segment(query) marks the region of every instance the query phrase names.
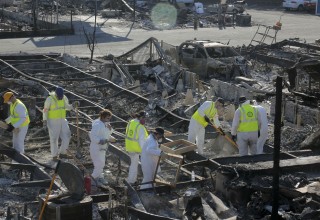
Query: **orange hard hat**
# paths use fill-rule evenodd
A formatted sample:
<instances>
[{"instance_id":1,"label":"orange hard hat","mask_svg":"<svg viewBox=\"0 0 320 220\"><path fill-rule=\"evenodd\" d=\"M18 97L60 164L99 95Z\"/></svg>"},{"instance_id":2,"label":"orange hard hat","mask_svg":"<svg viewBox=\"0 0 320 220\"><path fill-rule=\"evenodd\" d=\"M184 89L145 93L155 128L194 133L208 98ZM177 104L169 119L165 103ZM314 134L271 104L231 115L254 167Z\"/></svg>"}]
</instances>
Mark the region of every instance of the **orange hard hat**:
<instances>
[{"instance_id":1,"label":"orange hard hat","mask_svg":"<svg viewBox=\"0 0 320 220\"><path fill-rule=\"evenodd\" d=\"M14 94L11 92L7 92L3 95L4 103L7 103Z\"/></svg>"}]
</instances>

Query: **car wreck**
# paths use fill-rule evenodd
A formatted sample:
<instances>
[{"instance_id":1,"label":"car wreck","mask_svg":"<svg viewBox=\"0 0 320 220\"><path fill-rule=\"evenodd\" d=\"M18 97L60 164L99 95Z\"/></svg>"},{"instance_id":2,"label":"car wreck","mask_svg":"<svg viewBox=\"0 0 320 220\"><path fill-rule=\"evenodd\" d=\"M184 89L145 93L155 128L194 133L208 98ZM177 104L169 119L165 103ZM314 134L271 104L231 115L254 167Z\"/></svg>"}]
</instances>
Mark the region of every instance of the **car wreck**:
<instances>
[{"instance_id":1,"label":"car wreck","mask_svg":"<svg viewBox=\"0 0 320 220\"><path fill-rule=\"evenodd\" d=\"M208 79L213 78L224 79L229 80L237 76L247 76L249 73L249 66L252 64L242 56L232 47L228 45L218 42L207 40L191 40L182 43L178 48L178 55L179 63L183 66L189 68L189 70L196 73L203 79Z\"/></svg>"}]
</instances>

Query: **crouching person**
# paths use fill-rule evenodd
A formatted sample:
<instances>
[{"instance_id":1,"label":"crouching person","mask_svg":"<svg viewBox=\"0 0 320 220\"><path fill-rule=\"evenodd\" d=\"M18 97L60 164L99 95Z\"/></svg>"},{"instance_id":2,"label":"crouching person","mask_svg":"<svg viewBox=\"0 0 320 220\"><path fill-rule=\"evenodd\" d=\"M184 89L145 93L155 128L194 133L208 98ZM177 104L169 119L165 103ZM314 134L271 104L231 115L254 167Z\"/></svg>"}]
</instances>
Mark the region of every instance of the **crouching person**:
<instances>
[{"instance_id":1,"label":"crouching person","mask_svg":"<svg viewBox=\"0 0 320 220\"><path fill-rule=\"evenodd\" d=\"M105 165L105 158L109 140L113 131L113 130L109 122L110 122L112 115L111 111L107 109L103 110L99 113L99 119L94 120L92 124L92 128L90 132L90 138L91 142L90 147L90 155L93 162L94 168L92 175L93 178L97 185L103 185L107 184L107 180L104 179L103 173L103 169Z\"/></svg>"}]
</instances>

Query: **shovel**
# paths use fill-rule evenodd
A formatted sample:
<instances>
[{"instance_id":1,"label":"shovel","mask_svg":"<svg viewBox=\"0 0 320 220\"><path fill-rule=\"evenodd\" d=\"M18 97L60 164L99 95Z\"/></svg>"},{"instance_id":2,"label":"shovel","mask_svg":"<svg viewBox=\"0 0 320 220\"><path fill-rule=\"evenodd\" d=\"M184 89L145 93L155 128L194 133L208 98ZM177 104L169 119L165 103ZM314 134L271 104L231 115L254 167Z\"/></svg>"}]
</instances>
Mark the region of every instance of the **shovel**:
<instances>
[{"instance_id":1,"label":"shovel","mask_svg":"<svg viewBox=\"0 0 320 220\"><path fill-rule=\"evenodd\" d=\"M212 123L208 123L221 135L230 143L235 147L238 149L238 145L228 136L227 135L223 135L221 131L214 125Z\"/></svg>"},{"instance_id":2,"label":"shovel","mask_svg":"<svg viewBox=\"0 0 320 220\"><path fill-rule=\"evenodd\" d=\"M39 220L42 220L42 218L44 210L49 198L53 185L54 182L59 168L60 164L61 161L59 160L56 166L53 177L52 178L48 191L44 202L42 207L41 210L39 217Z\"/></svg>"}]
</instances>

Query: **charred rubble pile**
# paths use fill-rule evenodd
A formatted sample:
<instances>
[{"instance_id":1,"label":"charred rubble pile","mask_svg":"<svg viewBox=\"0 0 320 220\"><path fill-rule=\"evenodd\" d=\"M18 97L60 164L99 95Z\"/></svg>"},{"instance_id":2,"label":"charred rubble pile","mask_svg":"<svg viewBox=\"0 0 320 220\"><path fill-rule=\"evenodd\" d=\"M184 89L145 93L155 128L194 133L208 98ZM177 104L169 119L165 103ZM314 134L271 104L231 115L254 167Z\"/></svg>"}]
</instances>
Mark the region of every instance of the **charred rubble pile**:
<instances>
[{"instance_id":1,"label":"charred rubble pile","mask_svg":"<svg viewBox=\"0 0 320 220\"><path fill-rule=\"evenodd\" d=\"M12 151L11 144L11 134L1 129L2 142L0 146L1 162L1 205L0 216L11 219L18 215L31 219L39 216L39 210L50 183L54 170L54 164L49 162L50 146L47 132L42 127L42 115L41 111L46 95L58 85L63 87L70 101L80 101L79 109L68 114L68 119L72 135L69 152L75 157L63 160L64 172L58 173L58 179L45 215L50 219L49 215L56 215L56 206L61 207L61 216L67 210L78 216L80 208L86 212L78 219L122 219L133 217L144 219L269 219L272 211L273 157L274 83L275 76L280 75L284 78L282 115L283 121L280 160L279 215L284 219L319 219L320 200L317 192L319 187L318 156L319 136L319 85L318 74L319 50L317 46L294 41L285 41L266 47L248 48L251 56L242 58L251 63L250 67L224 78L227 69L234 73L235 68L228 68L221 70L221 78L205 78L191 71L185 63L177 62L181 55L175 46L151 38L119 57L107 56L102 59L96 59L93 64L86 64L86 60L58 54L44 55L21 54L1 57L1 92L11 90L27 104L32 122L26 140L26 151L25 155ZM124 149L125 128L133 113L144 108L148 115L146 124L150 128L162 125L166 131L167 137L164 144L181 143L186 139L189 119L201 102L212 96L223 97L227 102L225 110L219 114L224 130L228 133L239 95L246 95L248 99L257 99L267 108L269 121L269 140L265 146L264 154L241 157L237 156L237 149L230 145L212 129L206 130L206 142L204 155L197 154L192 146L181 149L171 149L178 155L160 162L163 170L157 177L157 184L153 190L141 190L139 185L131 185L126 182L129 158ZM108 187L93 188L90 195L84 191L84 173L93 171L88 149L90 141L88 135L92 122L102 108L109 108L115 113L111 122L115 130L114 137L117 141L109 145L105 175L109 183ZM2 105L2 112L7 113L6 106ZM215 69L212 74L220 74L219 70ZM181 46L181 52L189 52ZM222 46L208 42L216 47ZM27 190L31 196L24 195ZM70 171L75 175L70 178ZM141 182L141 174L137 182ZM12 160L18 162L15 166Z\"/></svg>"}]
</instances>

